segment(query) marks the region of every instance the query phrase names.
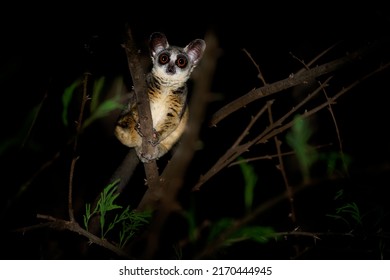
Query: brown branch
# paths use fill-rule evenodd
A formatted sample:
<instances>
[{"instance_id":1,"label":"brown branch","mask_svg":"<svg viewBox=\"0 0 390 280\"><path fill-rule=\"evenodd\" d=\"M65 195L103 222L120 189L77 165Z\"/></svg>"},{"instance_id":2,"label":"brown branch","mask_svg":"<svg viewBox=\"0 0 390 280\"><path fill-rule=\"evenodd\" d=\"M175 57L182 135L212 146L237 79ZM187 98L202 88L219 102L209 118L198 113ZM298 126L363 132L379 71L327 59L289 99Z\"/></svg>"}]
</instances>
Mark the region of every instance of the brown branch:
<instances>
[{"instance_id":1,"label":"brown branch","mask_svg":"<svg viewBox=\"0 0 390 280\"><path fill-rule=\"evenodd\" d=\"M334 96L330 98L325 102L316 107L311 110L305 112L300 116L304 119L309 117L333 103L339 98L347 92L358 85L363 81L367 79L377 73L381 71L382 71L390 66L390 62L379 67L375 70L366 75L365 76L349 85L348 87L344 88L340 91ZM294 121L292 119L292 121L282 126L271 131L270 133L263 137L257 137L256 140L260 143L264 143L275 135L279 134L280 133L293 126L294 125ZM323 88L323 83L319 89Z\"/></svg>"},{"instance_id":2,"label":"brown branch","mask_svg":"<svg viewBox=\"0 0 390 280\"><path fill-rule=\"evenodd\" d=\"M107 241L96 236L82 228L76 221L69 221L61 219L58 219L49 215L37 214L37 218L48 221L46 223L18 229L13 232L20 232L24 233L28 231L46 227L52 228L60 231L64 230L68 230L77 233L82 236L86 237L90 242L100 246L109 250L120 256L126 258L130 258L126 253L116 246Z\"/></svg>"},{"instance_id":3,"label":"brown branch","mask_svg":"<svg viewBox=\"0 0 390 280\"><path fill-rule=\"evenodd\" d=\"M239 150L241 146L238 144L242 141L249 131L249 129L253 126L255 122L267 109L272 103L268 103L257 113L255 117L253 117L247 126L231 147L227 150L225 154L220 157L210 170L206 174L201 176L198 184L193 187L192 191L196 191L200 189L200 186L212 177L212 176L220 171L239 156Z\"/></svg>"},{"instance_id":4,"label":"brown branch","mask_svg":"<svg viewBox=\"0 0 390 280\"><path fill-rule=\"evenodd\" d=\"M311 94L306 98L300 102L297 106L293 107L291 110L278 120L268 127L259 135L252 140L249 141L244 144L238 145L226 151L226 152L209 170L206 174L201 176L197 184L193 188L192 190L195 191L199 190L201 185L202 185L221 170L235 160L239 156L245 152L247 152L251 146L256 144L260 142L260 141L264 142L274 136L269 137L265 138L265 136L283 124L283 122L305 104L320 91L320 87ZM293 122L291 122L290 126L284 128L286 129L292 126ZM330 79L329 77L324 84L326 84Z\"/></svg>"},{"instance_id":5,"label":"brown branch","mask_svg":"<svg viewBox=\"0 0 390 280\"><path fill-rule=\"evenodd\" d=\"M258 71L258 78L262 81L263 85L267 85L267 82L266 82L264 77L261 71L259 66L254 60L250 53L244 48L243 50L249 58L254 65Z\"/></svg>"},{"instance_id":6,"label":"brown branch","mask_svg":"<svg viewBox=\"0 0 390 280\"><path fill-rule=\"evenodd\" d=\"M306 63L302 60L301 60L293 54L290 51L290 53L294 59L298 60L304 67L295 74L300 74L306 70L309 70L312 65L318 60L331 50L336 46L340 43L339 42L334 44L333 45L326 49L315 57L308 63Z\"/></svg>"},{"instance_id":7,"label":"brown branch","mask_svg":"<svg viewBox=\"0 0 390 280\"><path fill-rule=\"evenodd\" d=\"M256 117L252 117L248 125L247 126L231 147L230 149L234 149L239 146L239 145L243 140L249 133L251 127L253 127L253 126L260 117L261 116L265 113L268 108L269 111L269 109L272 105L274 101L275 100L270 100L263 106L255 116Z\"/></svg>"},{"instance_id":8,"label":"brown branch","mask_svg":"<svg viewBox=\"0 0 390 280\"><path fill-rule=\"evenodd\" d=\"M297 223L296 222L296 217L294 203L294 199L292 186L289 183L285 169L284 164L283 158L281 150L281 142L278 138L275 134L274 139L279 164L277 165L277 169L281 172L287 193L291 212L289 213L289 217L290 217L293 224ZM268 115L271 127L273 124L273 118L271 108L269 106Z\"/></svg>"},{"instance_id":9,"label":"brown branch","mask_svg":"<svg viewBox=\"0 0 390 280\"><path fill-rule=\"evenodd\" d=\"M260 156L249 158L241 159L231 163L227 166L230 167L236 165L238 165L244 162L247 163L254 161L262 160L266 159L269 160L275 158L276 158L280 155L276 154L272 154L274 155L268 155ZM284 156L293 155L297 153L294 151L289 151L291 152L286 152L279 154L284 157ZM327 146L332 145L331 142L330 144L314 146L316 147L313 148L318 149Z\"/></svg>"},{"instance_id":10,"label":"brown branch","mask_svg":"<svg viewBox=\"0 0 390 280\"><path fill-rule=\"evenodd\" d=\"M126 39L124 46L127 55L128 65L133 83L136 97L138 110L140 118L140 128L143 134L142 149L145 154L152 154L151 151L155 148L149 143L153 138L153 129L151 112L149 102L149 98L147 92L147 88L145 76L146 71L142 66L141 60L139 56L139 52L136 47L130 28L127 28ZM155 160L144 164L148 187L153 190L157 188L159 175L156 162ZM158 197L151 196L155 199L158 199Z\"/></svg>"},{"instance_id":11,"label":"brown branch","mask_svg":"<svg viewBox=\"0 0 390 280\"><path fill-rule=\"evenodd\" d=\"M203 175L201 175L199 181L192 189L194 191L198 191L202 185L239 156L245 152L247 152L251 146L267 142L271 138L292 127L294 123L293 120L286 124L282 125L284 121L306 103L324 87L330 78L329 78L316 89L314 93L308 95L308 97L299 103L299 104L278 120L272 125L268 127L259 135L252 140L235 148L234 150L230 149ZM389 67L390 63L382 65L375 70L369 73L360 79L354 82L347 87L343 89L323 103L312 109L304 112L301 116L304 119L309 117L333 103L344 94L371 76ZM221 158L225 159L222 162Z\"/></svg>"},{"instance_id":12,"label":"brown branch","mask_svg":"<svg viewBox=\"0 0 390 280\"><path fill-rule=\"evenodd\" d=\"M289 88L306 82L323 75L336 71L341 67L360 58L369 51L373 51L378 44L373 44L373 46L367 47L343 57L308 70L299 70L296 74L292 74L287 78L271 84L268 84L260 88L251 90L251 91L223 107L213 115L210 122L209 126L215 126L222 120L234 112L252 102L261 98L268 97L276 93Z\"/></svg>"},{"instance_id":13,"label":"brown branch","mask_svg":"<svg viewBox=\"0 0 390 280\"><path fill-rule=\"evenodd\" d=\"M73 144L73 155L70 168L69 180L68 189L68 213L70 221L73 222L75 221L74 215L73 204L73 181L75 165L78 158L77 153L78 143L78 139L80 135L82 124L84 114L84 110L87 102L89 99L87 87L88 87L88 79L91 74L87 72L85 74L84 72L83 89L82 101L81 103L79 116L76 125L76 133Z\"/></svg>"}]
</instances>

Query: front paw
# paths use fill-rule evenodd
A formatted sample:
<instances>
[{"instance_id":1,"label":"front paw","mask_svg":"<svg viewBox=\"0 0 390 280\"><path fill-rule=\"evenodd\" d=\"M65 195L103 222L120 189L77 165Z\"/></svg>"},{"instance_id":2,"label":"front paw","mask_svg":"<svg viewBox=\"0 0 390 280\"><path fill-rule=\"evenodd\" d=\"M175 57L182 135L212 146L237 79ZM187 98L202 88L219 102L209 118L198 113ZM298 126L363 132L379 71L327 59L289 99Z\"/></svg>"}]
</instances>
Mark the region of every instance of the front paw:
<instances>
[{"instance_id":1,"label":"front paw","mask_svg":"<svg viewBox=\"0 0 390 280\"><path fill-rule=\"evenodd\" d=\"M151 150L147 152L143 152L142 149L142 147L136 147L136 152L138 157L143 163L147 163L153 160L157 160L168 152L168 150L162 145L159 145L155 146L150 148L152 148Z\"/></svg>"},{"instance_id":2,"label":"front paw","mask_svg":"<svg viewBox=\"0 0 390 280\"><path fill-rule=\"evenodd\" d=\"M154 147L148 152L143 152L141 147L137 147L136 150L137 155L141 162L146 163L147 163L153 160L158 160L160 155L160 153L158 147Z\"/></svg>"},{"instance_id":3,"label":"front paw","mask_svg":"<svg viewBox=\"0 0 390 280\"><path fill-rule=\"evenodd\" d=\"M137 122L135 126L135 129L140 136L140 137L144 137L142 132L141 131L141 127L140 122Z\"/></svg>"},{"instance_id":4,"label":"front paw","mask_svg":"<svg viewBox=\"0 0 390 280\"><path fill-rule=\"evenodd\" d=\"M160 134L154 129L153 128L153 133L152 137L154 137L150 140L149 141L150 144L155 147L156 146L160 143Z\"/></svg>"},{"instance_id":5,"label":"front paw","mask_svg":"<svg viewBox=\"0 0 390 280\"><path fill-rule=\"evenodd\" d=\"M148 163L154 160L158 160L160 158L156 157L154 156L156 155L149 154L145 154L141 153L141 155L139 157L141 161L141 162L146 163Z\"/></svg>"}]
</instances>

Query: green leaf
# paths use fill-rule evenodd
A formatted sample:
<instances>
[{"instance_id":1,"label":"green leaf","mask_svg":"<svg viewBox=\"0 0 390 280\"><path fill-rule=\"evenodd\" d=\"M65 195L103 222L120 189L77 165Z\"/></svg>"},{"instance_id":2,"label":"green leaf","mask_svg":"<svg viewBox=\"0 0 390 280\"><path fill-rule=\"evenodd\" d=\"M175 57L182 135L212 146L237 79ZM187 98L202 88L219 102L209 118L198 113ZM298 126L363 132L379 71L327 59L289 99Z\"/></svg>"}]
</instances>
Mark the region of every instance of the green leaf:
<instances>
[{"instance_id":1,"label":"green leaf","mask_svg":"<svg viewBox=\"0 0 390 280\"><path fill-rule=\"evenodd\" d=\"M274 237L275 236L275 232L273 228L269 227L257 226L246 226L239 229L233 234L231 236L227 241L229 243L234 243L240 241L248 240L252 240L259 243L265 243L269 241L269 239Z\"/></svg>"},{"instance_id":2,"label":"green leaf","mask_svg":"<svg viewBox=\"0 0 390 280\"><path fill-rule=\"evenodd\" d=\"M122 221L122 229L119 234L120 243L120 247L123 247L135 234L142 226L149 223L151 216L151 212L149 211L141 212L137 212L133 210L131 212L129 208L127 208L123 213L124 218L122 219L117 219Z\"/></svg>"},{"instance_id":3,"label":"green leaf","mask_svg":"<svg viewBox=\"0 0 390 280\"><path fill-rule=\"evenodd\" d=\"M17 125L19 128L16 135L11 135L8 133L4 134L7 138L4 137L4 140L0 140L0 155L4 154L10 150L17 147L22 148L27 141L30 135L29 135L34 125L42 106L42 102L35 106L28 112L21 125L19 124Z\"/></svg>"},{"instance_id":4,"label":"green leaf","mask_svg":"<svg viewBox=\"0 0 390 280\"><path fill-rule=\"evenodd\" d=\"M338 171L337 167L341 164L342 169L347 172L347 168L351 161L351 157L346 154L342 154L339 152L332 152L324 154L320 154L321 159L325 161L326 161L327 167L327 172L329 176L330 176L334 175L336 171Z\"/></svg>"},{"instance_id":5,"label":"green leaf","mask_svg":"<svg viewBox=\"0 0 390 280\"><path fill-rule=\"evenodd\" d=\"M102 93L105 81L105 77L102 77L100 78L94 82L92 94L92 98L90 107L90 111L91 113L95 111L97 109L100 98L101 93Z\"/></svg>"},{"instance_id":6,"label":"green leaf","mask_svg":"<svg viewBox=\"0 0 390 280\"><path fill-rule=\"evenodd\" d=\"M195 202L192 200L188 211L185 212L185 216L188 224L188 233L190 241L192 242L196 241L197 235L197 230L198 232L196 221L196 217Z\"/></svg>"},{"instance_id":7,"label":"green leaf","mask_svg":"<svg viewBox=\"0 0 390 280\"><path fill-rule=\"evenodd\" d=\"M223 232L233 226L234 222L234 220L230 218L222 218L214 223L211 228L210 231L208 238L208 241L213 241Z\"/></svg>"},{"instance_id":8,"label":"green leaf","mask_svg":"<svg viewBox=\"0 0 390 280\"><path fill-rule=\"evenodd\" d=\"M101 194L100 198L97 203L97 210L100 214L100 219L101 233L103 238L105 234L104 227L105 229L105 220L106 212L116 209L122 208L121 206L114 204L114 200L118 197L119 194L114 194L115 191L119 182L119 179L111 183L105 188Z\"/></svg>"},{"instance_id":9,"label":"green leaf","mask_svg":"<svg viewBox=\"0 0 390 280\"><path fill-rule=\"evenodd\" d=\"M241 170L243 174L245 182L244 199L246 211L250 211L252 207L253 201L254 188L255 188L257 181L257 176L252 166L247 163L243 161L240 164Z\"/></svg>"},{"instance_id":10,"label":"green leaf","mask_svg":"<svg viewBox=\"0 0 390 280\"><path fill-rule=\"evenodd\" d=\"M342 213L350 215L353 220L358 224L362 224L362 219L359 208L355 202L351 202L353 203L348 203L345 205L337 209L336 212L337 214L341 214Z\"/></svg>"},{"instance_id":11,"label":"green leaf","mask_svg":"<svg viewBox=\"0 0 390 280\"><path fill-rule=\"evenodd\" d=\"M104 189L102 195L101 193L101 198L100 205L101 209L100 210L108 211L120 208L122 208L122 206L114 204L115 199L119 196L119 193L114 194L115 191L119 182L119 180L116 180L116 181L110 184Z\"/></svg>"},{"instance_id":12,"label":"green leaf","mask_svg":"<svg viewBox=\"0 0 390 280\"><path fill-rule=\"evenodd\" d=\"M286 140L288 145L293 149L295 153L301 169L302 174L305 180L309 179L309 172L310 168L314 162L318 159L318 154L315 148L311 147L308 142L311 136L312 131L306 119L303 119L300 115L296 115L294 119L294 124L292 128L286 136Z\"/></svg>"},{"instance_id":13,"label":"green leaf","mask_svg":"<svg viewBox=\"0 0 390 280\"><path fill-rule=\"evenodd\" d=\"M91 206L88 202L86 205L86 213L87 214L83 215L84 219L84 226L88 231L88 223L91 216L91 211L90 213Z\"/></svg>"},{"instance_id":14,"label":"green leaf","mask_svg":"<svg viewBox=\"0 0 390 280\"><path fill-rule=\"evenodd\" d=\"M252 240L259 243L263 243L267 242L271 238L275 238L275 232L272 227L254 226L246 226L239 228L228 235L224 241L223 246L229 246L235 243L240 242L247 240ZM215 241L223 232L229 231L235 223L233 219L228 218L224 218L214 223L211 229L208 237L208 241L211 242Z\"/></svg>"},{"instance_id":15,"label":"green leaf","mask_svg":"<svg viewBox=\"0 0 390 280\"><path fill-rule=\"evenodd\" d=\"M84 129L87 127L96 120L100 118L106 117L108 114L114 110L119 109L123 107L123 105L117 101L112 99L105 101L99 105L95 111L84 121L82 129L83 128Z\"/></svg>"},{"instance_id":16,"label":"green leaf","mask_svg":"<svg viewBox=\"0 0 390 280\"><path fill-rule=\"evenodd\" d=\"M349 226L351 226L350 221L349 223L348 218L352 219L356 224L361 225L363 221L362 220L363 218L361 214L358 205L354 202L350 202L352 203L347 203L344 205L336 209L336 215L327 214L326 216L336 219L339 219L343 221Z\"/></svg>"},{"instance_id":17,"label":"green leaf","mask_svg":"<svg viewBox=\"0 0 390 280\"><path fill-rule=\"evenodd\" d=\"M91 205L86 203L86 212L84 216L84 225L88 231L88 221L94 214L99 213L100 215L100 219L101 237L105 238L109 232L121 224L121 228L119 231L119 246L122 247L143 225L149 223L151 215L150 211L141 212L130 210L130 206L128 206L123 210L115 215L111 222L107 222L107 217L106 215L108 211L122 209L122 206L115 204L115 200L120 195L115 193L119 182L119 178L105 187L101 194L95 209L91 214Z\"/></svg>"},{"instance_id":18,"label":"green leaf","mask_svg":"<svg viewBox=\"0 0 390 280\"><path fill-rule=\"evenodd\" d=\"M67 126L68 126L68 112L69 106L73 96L73 94L76 88L81 84L81 80L78 79L65 89L64 93L62 96L62 103L63 107L62 114L62 120L64 125Z\"/></svg>"}]
</instances>

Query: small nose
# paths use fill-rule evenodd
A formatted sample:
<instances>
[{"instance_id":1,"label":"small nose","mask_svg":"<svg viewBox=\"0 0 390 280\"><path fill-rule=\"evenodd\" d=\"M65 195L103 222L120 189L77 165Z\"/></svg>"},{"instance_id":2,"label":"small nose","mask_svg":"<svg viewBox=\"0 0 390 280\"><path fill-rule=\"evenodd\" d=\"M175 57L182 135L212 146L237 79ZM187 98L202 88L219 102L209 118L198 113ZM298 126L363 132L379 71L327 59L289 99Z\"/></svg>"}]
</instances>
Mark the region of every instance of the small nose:
<instances>
[{"instance_id":1,"label":"small nose","mask_svg":"<svg viewBox=\"0 0 390 280\"><path fill-rule=\"evenodd\" d=\"M167 73L170 74L175 74L175 65L173 64L169 64L167 67Z\"/></svg>"}]
</instances>

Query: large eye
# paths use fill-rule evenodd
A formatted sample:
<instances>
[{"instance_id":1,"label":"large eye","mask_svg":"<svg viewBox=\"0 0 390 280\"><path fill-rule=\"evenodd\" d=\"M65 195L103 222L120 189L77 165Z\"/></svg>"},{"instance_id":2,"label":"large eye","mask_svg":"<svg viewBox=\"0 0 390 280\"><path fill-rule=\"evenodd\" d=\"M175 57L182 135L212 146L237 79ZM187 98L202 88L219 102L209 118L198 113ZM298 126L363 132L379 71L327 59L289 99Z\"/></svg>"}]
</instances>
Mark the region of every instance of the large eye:
<instances>
[{"instance_id":1,"label":"large eye","mask_svg":"<svg viewBox=\"0 0 390 280\"><path fill-rule=\"evenodd\" d=\"M161 54L159 57L159 61L161 64L165 64L169 62L170 59L169 56L165 53Z\"/></svg>"},{"instance_id":2,"label":"large eye","mask_svg":"<svg viewBox=\"0 0 390 280\"><path fill-rule=\"evenodd\" d=\"M186 57L182 56L178 56L177 61L176 59L176 64L179 68L183 68L186 67L188 62Z\"/></svg>"}]
</instances>

